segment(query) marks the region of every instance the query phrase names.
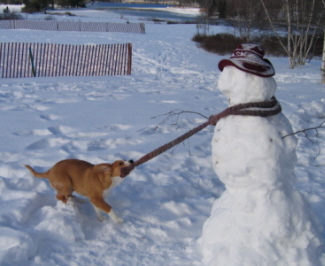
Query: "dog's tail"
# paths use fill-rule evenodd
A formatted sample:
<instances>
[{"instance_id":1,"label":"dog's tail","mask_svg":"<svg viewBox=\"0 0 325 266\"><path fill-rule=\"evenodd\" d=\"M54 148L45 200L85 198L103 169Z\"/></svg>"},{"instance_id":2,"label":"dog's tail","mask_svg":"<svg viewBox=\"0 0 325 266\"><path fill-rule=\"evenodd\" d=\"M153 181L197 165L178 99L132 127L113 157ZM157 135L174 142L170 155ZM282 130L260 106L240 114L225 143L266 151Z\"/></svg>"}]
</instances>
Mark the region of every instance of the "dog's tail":
<instances>
[{"instance_id":1,"label":"dog's tail","mask_svg":"<svg viewBox=\"0 0 325 266\"><path fill-rule=\"evenodd\" d=\"M42 178L47 178L48 176L48 172L40 173L36 172L32 167L28 165L24 165L28 170L29 168L29 170L35 177Z\"/></svg>"}]
</instances>

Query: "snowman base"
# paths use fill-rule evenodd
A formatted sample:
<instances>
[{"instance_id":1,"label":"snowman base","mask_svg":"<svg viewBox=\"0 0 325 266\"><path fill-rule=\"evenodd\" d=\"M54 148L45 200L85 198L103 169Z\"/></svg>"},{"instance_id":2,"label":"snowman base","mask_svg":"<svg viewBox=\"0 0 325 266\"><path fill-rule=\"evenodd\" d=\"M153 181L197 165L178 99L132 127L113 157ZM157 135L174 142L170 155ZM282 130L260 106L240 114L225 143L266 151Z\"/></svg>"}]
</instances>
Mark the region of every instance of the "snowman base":
<instances>
[{"instance_id":1,"label":"snowman base","mask_svg":"<svg viewBox=\"0 0 325 266\"><path fill-rule=\"evenodd\" d=\"M291 188L262 188L250 191L225 191L221 197L215 201L210 216L204 225L202 236L199 241L201 245L204 259L205 265L250 266L288 266L305 265L316 266L325 265L325 260L322 248L322 244L319 239L318 232L314 229L319 227L303 197L299 192Z\"/></svg>"}]
</instances>

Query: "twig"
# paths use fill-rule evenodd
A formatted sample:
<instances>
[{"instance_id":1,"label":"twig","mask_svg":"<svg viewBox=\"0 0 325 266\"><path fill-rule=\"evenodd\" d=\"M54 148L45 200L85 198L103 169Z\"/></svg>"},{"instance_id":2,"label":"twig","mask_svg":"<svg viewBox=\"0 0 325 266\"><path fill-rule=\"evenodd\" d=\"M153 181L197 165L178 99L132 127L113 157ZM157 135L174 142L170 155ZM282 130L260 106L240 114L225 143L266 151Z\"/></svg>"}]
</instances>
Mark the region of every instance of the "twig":
<instances>
[{"instance_id":1,"label":"twig","mask_svg":"<svg viewBox=\"0 0 325 266\"><path fill-rule=\"evenodd\" d=\"M312 143L317 145L318 147L318 152L314 159L315 159L319 156L321 152L321 148L318 142L313 141L309 136L308 137L307 131L314 130L316 131L316 137L318 137L318 129L325 129L325 119L321 124L315 127L313 127L297 131L293 133L291 133L282 137L283 140L286 137L298 134L299 133L304 133L305 137Z\"/></svg>"},{"instance_id":2,"label":"twig","mask_svg":"<svg viewBox=\"0 0 325 266\"><path fill-rule=\"evenodd\" d=\"M169 120L176 116L176 121L170 125L174 126L178 126L176 128L177 130L179 127L178 122L181 115L186 113L191 114L195 114L200 116L206 119L208 119L209 118L200 113L192 111L187 111L176 109L167 113L153 117L150 119L154 119L165 116L165 118L153 129L155 130L161 125L163 125ZM188 151L189 155L191 155L191 151L190 142L188 139ZM170 153L173 154L176 149L177 149L178 145L176 145L171 151ZM185 146L184 142L181 143Z\"/></svg>"},{"instance_id":3,"label":"twig","mask_svg":"<svg viewBox=\"0 0 325 266\"><path fill-rule=\"evenodd\" d=\"M153 129L156 130L160 125L164 125L167 121L176 116L176 121L172 124L170 125L174 126L178 126L178 122L179 118L181 115L186 113L195 114L202 116L202 117L207 119L209 118L205 116L200 113L192 111L187 111L175 109L167 113L150 118L152 119L156 119L156 118L165 116L165 118Z\"/></svg>"},{"instance_id":4,"label":"twig","mask_svg":"<svg viewBox=\"0 0 325 266\"><path fill-rule=\"evenodd\" d=\"M309 140L308 135L306 132L311 130L315 130L316 132L316 136L318 136L318 129L323 128L325 128L325 126L322 126L325 124L325 120L318 126L309 128L297 131L284 136L281 138L284 139L286 137L298 134L299 133L303 133L305 134L305 138L306 136Z\"/></svg>"}]
</instances>

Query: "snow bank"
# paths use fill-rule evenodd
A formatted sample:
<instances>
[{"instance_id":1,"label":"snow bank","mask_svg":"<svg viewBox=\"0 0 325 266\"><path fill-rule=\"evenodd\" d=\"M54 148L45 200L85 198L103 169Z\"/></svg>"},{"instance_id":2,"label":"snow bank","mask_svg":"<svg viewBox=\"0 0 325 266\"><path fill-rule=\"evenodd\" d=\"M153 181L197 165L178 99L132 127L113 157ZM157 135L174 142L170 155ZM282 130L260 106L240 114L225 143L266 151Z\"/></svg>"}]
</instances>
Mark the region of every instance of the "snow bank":
<instances>
[{"instance_id":1,"label":"snow bank","mask_svg":"<svg viewBox=\"0 0 325 266\"><path fill-rule=\"evenodd\" d=\"M13 12L21 12L21 9L25 6L23 5L10 5L0 4L0 13L3 13L4 9L8 7L10 12L12 13Z\"/></svg>"}]
</instances>

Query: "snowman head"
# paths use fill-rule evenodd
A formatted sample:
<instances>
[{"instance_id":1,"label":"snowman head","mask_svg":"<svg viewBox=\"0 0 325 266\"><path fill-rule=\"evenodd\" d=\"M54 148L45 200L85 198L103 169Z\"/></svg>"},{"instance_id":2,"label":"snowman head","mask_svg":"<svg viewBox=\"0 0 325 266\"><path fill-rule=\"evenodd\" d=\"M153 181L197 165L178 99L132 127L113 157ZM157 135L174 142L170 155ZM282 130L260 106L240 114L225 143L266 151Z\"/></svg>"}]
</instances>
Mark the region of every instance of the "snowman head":
<instances>
[{"instance_id":1,"label":"snowman head","mask_svg":"<svg viewBox=\"0 0 325 266\"><path fill-rule=\"evenodd\" d=\"M243 44L237 47L237 48L229 59L224 59L219 62L219 68L222 72L219 77L218 84L219 90L228 98L230 106L231 105L250 102L265 101L271 99L274 95L276 88L276 82L272 77L275 73L272 65L268 60L263 58L264 54L264 50L259 46L252 44Z\"/></svg>"}]
</instances>

